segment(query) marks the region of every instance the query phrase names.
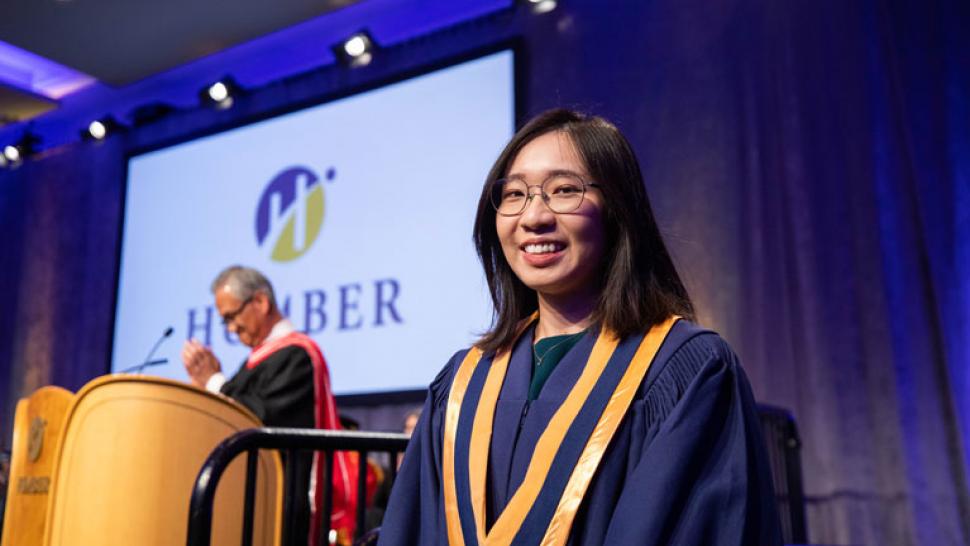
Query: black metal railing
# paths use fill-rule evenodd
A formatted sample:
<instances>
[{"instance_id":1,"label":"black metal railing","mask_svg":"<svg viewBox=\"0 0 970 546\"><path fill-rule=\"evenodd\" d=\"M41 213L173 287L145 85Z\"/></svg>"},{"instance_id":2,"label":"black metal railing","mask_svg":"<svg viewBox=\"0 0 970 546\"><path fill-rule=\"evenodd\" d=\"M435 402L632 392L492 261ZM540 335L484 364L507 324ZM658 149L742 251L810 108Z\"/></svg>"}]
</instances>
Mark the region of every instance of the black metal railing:
<instances>
[{"instance_id":1,"label":"black metal railing","mask_svg":"<svg viewBox=\"0 0 970 546\"><path fill-rule=\"evenodd\" d=\"M800 451L801 443L794 418L788 410L767 405L759 404L758 408L762 431L764 435L780 519L783 538L786 544L803 544L808 542L805 511L806 501L803 486Z\"/></svg>"},{"instance_id":2,"label":"black metal railing","mask_svg":"<svg viewBox=\"0 0 970 546\"><path fill-rule=\"evenodd\" d=\"M247 454L242 546L252 546L253 522L258 454L259 449L275 449L285 453L288 460L295 461L299 451L322 451L326 475L322 512L325 528L320 534L321 544L327 544L333 491L332 483L333 455L335 451L353 451L358 453L356 524L355 536L359 536L364 532L366 501L367 459L368 453L388 453L389 459L387 480L392 483L396 475L396 455L404 451L408 442L408 436L403 434L366 432L356 432L287 428L255 428L241 431L226 439L215 448L203 465L197 477L190 500L187 546L209 546L211 541L212 514L216 490L220 479L228 466L238 455ZM287 471L296 465L289 464ZM286 491L290 496L296 492Z\"/></svg>"}]
</instances>

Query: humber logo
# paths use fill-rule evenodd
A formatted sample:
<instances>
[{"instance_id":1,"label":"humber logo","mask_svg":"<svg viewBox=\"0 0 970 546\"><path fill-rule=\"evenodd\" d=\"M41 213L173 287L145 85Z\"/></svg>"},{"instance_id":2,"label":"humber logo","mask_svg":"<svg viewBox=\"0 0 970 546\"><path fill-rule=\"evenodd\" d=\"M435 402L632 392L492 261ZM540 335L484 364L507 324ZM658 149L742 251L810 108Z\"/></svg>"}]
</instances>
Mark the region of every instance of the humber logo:
<instances>
[{"instance_id":1,"label":"humber logo","mask_svg":"<svg viewBox=\"0 0 970 546\"><path fill-rule=\"evenodd\" d=\"M324 213L324 191L318 175L308 168L301 166L294 166L283 170L270 181L262 193L256 212L256 237L258 245L264 248L271 247L270 257L273 261L282 262L293 261L307 252L318 236L322 225ZM332 180L335 174L334 168L329 168L326 174L327 180Z\"/></svg>"}]
</instances>

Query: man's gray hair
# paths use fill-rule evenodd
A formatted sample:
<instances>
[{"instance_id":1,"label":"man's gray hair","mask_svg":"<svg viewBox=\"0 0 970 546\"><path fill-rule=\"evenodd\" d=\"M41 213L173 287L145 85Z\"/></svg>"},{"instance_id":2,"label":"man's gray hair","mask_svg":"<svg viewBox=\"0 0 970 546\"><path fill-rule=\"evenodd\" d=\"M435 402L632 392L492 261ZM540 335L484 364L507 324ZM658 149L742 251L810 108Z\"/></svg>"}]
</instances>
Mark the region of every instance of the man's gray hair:
<instances>
[{"instance_id":1,"label":"man's gray hair","mask_svg":"<svg viewBox=\"0 0 970 546\"><path fill-rule=\"evenodd\" d=\"M267 295L273 308L277 308L277 305L273 288L268 279L259 271L253 268L239 265L232 265L221 271L210 286L213 295L224 286L228 286L229 293L241 301L249 300L256 292L262 292Z\"/></svg>"}]
</instances>

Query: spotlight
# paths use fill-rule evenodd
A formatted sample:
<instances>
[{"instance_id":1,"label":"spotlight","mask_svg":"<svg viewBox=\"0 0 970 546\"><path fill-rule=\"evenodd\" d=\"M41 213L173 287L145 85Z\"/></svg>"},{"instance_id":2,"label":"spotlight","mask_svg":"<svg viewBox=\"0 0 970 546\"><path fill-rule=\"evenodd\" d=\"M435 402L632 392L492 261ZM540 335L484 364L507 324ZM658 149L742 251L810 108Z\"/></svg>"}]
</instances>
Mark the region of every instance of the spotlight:
<instances>
[{"instance_id":1,"label":"spotlight","mask_svg":"<svg viewBox=\"0 0 970 546\"><path fill-rule=\"evenodd\" d=\"M210 99L218 103L224 101L230 97L228 87L222 82L216 82L208 88L208 95Z\"/></svg>"},{"instance_id":2,"label":"spotlight","mask_svg":"<svg viewBox=\"0 0 970 546\"><path fill-rule=\"evenodd\" d=\"M6 145L3 150L3 156L7 162L13 164L19 162L21 159L21 154L20 150L17 146L13 145Z\"/></svg>"},{"instance_id":3,"label":"spotlight","mask_svg":"<svg viewBox=\"0 0 970 546\"><path fill-rule=\"evenodd\" d=\"M333 47L334 54L341 62L351 67L358 67L367 65L371 62L376 46L374 41L366 31L361 31L354 34L338 45Z\"/></svg>"},{"instance_id":4,"label":"spotlight","mask_svg":"<svg viewBox=\"0 0 970 546\"><path fill-rule=\"evenodd\" d=\"M525 0L525 3L529 5L534 14L543 14L554 10L557 6L557 0Z\"/></svg>"},{"instance_id":5,"label":"spotlight","mask_svg":"<svg viewBox=\"0 0 970 546\"><path fill-rule=\"evenodd\" d=\"M123 127L111 117L106 117L101 119L97 119L90 122L86 129L81 131L82 139L100 141L106 139L109 135L118 131Z\"/></svg>"},{"instance_id":6,"label":"spotlight","mask_svg":"<svg viewBox=\"0 0 970 546\"><path fill-rule=\"evenodd\" d=\"M358 57L367 52L367 42L364 37L360 35L356 35L348 40L344 43L344 50L346 54L352 57Z\"/></svg>"},{"instance_id":7,"label":"spotlight","mask_svg":"<svg viewBox=\"0 0 970 546\"><path fill-rule=\"evenodd\" d=\"M19 165L28 157L36 151L36 146L39 142L39 138L31 133L25 133L23 137L16 143L5 146L2 152L8 166L15 167Z\"/></svg>"},{"instance_id":8,"label":"spotlight","mask_svg":"<svg viewBox=\"0 0 970 546\"><path fill-rule=\"evenodd\" d=\"M107 128L102 122L98 120L93 120L89 125L88 129L88 133L95 139L100 140L107 136Z\"/></svg>"},{"instance_id":9,"label":"spotlight","mask_svg":"<svg viewBox=\"0 0 970 546\"><path fill-rule=\"evenodd\" d=\"M242 88L230 77L225 77L200 91L200 99L203 104L216 107L218 109L226 109L231 107L234 103L234 98L242 93Z\"/></svg>"}]
</instances>

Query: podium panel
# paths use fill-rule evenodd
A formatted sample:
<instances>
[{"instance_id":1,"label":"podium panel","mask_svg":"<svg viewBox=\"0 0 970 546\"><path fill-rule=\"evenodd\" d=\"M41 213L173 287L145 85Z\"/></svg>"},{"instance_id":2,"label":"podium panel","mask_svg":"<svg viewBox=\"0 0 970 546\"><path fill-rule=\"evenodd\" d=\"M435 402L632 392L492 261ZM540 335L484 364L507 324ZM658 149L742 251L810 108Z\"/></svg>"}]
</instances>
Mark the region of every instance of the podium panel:
<instances>
[{"instance_id":1,"label":"podium panel","mask_svg":"<svg viewBox=\"0 0 970 546\"><path fill-rule=\"evenodd\" d=\"M157 378L115 375L96 379L79 391L67 417L52 486L45 544L49 546L181 546L186 542L189 501L195 479L208 454L225 438L241 430L262 425L252 413L230 399L178 382ZM279 457L275 452L259 453L253 545L277 545L282 511L282 469ZM237 546L241 541L246 458L239 458L227 470L216 493L212 536L214 545Z\"/></svg>"},{"instance_id":2,"label":"podium panel","mask_svg":"<svg viewBox=\"0 0 970 546\"><path fill-rule=\"evenodd\" d=\"M50 487L57 450L67 412L75 396L69 391L60 387L48 386L37 390L29 397L20 400L17 405L14 420L12 452L2 540L2 546L40 546L43 541Z\"/></svg>"}]
</instances>

